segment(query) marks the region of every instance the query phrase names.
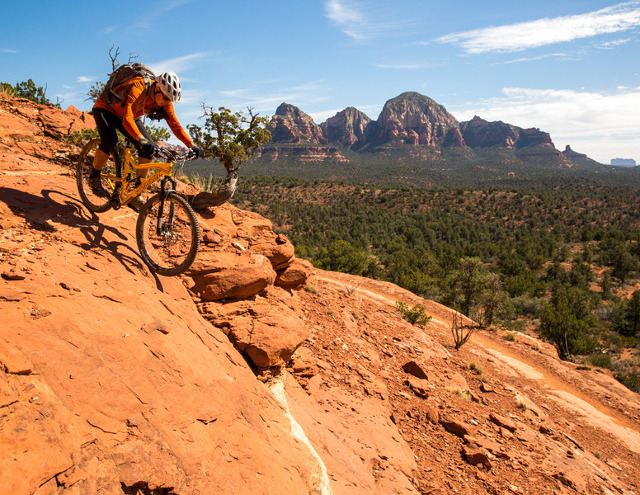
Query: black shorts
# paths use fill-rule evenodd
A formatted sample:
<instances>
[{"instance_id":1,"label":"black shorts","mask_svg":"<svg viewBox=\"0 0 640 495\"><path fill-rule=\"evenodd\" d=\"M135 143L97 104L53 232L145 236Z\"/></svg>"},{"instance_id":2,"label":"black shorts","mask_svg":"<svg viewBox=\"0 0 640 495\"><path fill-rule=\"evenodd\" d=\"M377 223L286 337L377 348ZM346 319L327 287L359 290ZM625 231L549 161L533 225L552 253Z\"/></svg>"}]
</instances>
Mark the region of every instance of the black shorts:
<instances>
[{"instance_id":1,"label":"black shorts","mask_svg":"<svg viewBox=\"0 0 640 495\"><path fill-rule=\"evenodd\" d=\"M92 112L96 123L96 127L100 136L101 141L99 149L107 154L111 154L118 141L117 130L125 136L131 137L132 142L138 152L139 157L150 159L151 156L142 152L140 148L140 145L135 137L130 135L124 126L122 119L113 113L103 108L93 108ZM144 137L150 141L152 140L148 131L142 122L138 117L135 122L139 131Z\"/></svg>"}]
</instances>

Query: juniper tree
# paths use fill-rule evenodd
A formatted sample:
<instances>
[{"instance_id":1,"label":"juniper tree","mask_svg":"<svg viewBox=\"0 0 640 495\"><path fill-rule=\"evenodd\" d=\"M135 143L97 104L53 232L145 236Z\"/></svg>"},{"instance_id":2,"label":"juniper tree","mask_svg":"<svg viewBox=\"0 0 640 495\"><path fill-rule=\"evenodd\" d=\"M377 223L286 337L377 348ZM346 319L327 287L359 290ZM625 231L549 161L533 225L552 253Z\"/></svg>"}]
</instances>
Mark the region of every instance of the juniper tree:
<instances>
[{"instance_id":1,"label":"juniper tree","mask_svg":"<svg viewBox=\"0 0 640 495\"><path fill-rule=\"evenodd\" d=\"M192 199L193 208L202 208L219 205L231 198L235 192L239 168L263 145L270 141L271 135L267 128L270 119L253 114L252 109L248 108L246 114L239 112L232 112L229 108L219 107L217 111L203 103L203 116L205 120L204 128L193 124L187 126L194 143L202 147L206 157L219 160L225 168L227 175L223 187L214 192L201 192Z\"/></svg>"}]
</instances>

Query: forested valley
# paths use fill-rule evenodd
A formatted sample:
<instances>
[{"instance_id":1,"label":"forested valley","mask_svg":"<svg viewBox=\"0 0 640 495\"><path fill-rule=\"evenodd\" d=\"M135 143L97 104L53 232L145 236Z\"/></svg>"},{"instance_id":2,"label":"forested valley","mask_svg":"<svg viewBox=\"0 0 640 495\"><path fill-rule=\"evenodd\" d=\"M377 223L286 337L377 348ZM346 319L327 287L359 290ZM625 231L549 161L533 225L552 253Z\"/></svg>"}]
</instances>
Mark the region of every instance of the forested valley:
<instances>
[{"instance_id":1,"label":"forested valley","mask_svg":"<svg viewBox=\"0 0 640 495\"><path fill-rule=\"evenodd\" d=\"M564 186L519 188L429 188L267 177L242 177L232 203L244 209L253 210L272 220L276 230L287 235L296 247L297 256L310 260L315 267L390 281L414 293L455 308L487 328L503 333L504 338L513 338L514 332L534 332L555 345L562 358L575 360L585 367L610 368L618 380L640 393L640 199L637 188L582 183Z\"/></svg>"}]
</instances>

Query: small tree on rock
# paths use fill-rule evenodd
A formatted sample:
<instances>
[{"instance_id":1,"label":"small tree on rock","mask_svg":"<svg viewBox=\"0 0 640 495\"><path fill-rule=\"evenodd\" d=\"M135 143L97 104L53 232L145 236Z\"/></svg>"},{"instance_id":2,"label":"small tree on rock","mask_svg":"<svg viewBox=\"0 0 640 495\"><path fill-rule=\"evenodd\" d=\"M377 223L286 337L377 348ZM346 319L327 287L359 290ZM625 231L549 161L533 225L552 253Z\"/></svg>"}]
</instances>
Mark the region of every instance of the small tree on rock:
<instances>
[{"instance_id":1,"label":"small tree on rock","mask_svg":"<svg viewBox=\"0 0 640 495\"><path fill-rule=\"evenodd\" d=\"M197 209L220 205L232 197L235 191L239 168L263 145L270 141L271 135L267 128L269 118L257 116L249 107L246 115L241 112L234 112L224 107L219 107L217 111L203 104L205 123L204 128L193 124L187 126L193 141L204 149L205 156L217 159L222 163L227 173L226 179L222 188L214 192L201 192L191 199L193 207Z\"/></svg>"}]
</instances>

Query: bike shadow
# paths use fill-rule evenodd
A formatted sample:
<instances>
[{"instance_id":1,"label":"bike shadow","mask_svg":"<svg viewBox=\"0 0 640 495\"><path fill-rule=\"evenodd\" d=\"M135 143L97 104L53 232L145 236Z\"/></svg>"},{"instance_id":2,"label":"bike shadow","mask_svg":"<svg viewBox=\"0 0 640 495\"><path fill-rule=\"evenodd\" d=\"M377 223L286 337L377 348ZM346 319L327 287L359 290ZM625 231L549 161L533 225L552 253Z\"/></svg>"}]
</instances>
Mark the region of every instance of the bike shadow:
<instances>
[{"instance_id":1,"label":"bike shadow","mask_svg":"<svg viewBox=\"0 0 640 495\"><path fill-rule=\"evenodd\" d=\"M98 215L86 208L81 201L63 191L52 189L41 189L41 197L21 190L8 187L0 186L0 201L5 203L13 214L24 219L31 230L53 234L62 230L59 226L65 226L77 229L85 237L85 242L75 243L84 250L98 250L108 253L110 257L118 262L130 273L140 272L151 275L155 280L157 288L162 290L162 283L156 274L149 270L140 257L139 253L128 244L130 237L116 228L101 223Z\"/></svg>"}]
</instances>

